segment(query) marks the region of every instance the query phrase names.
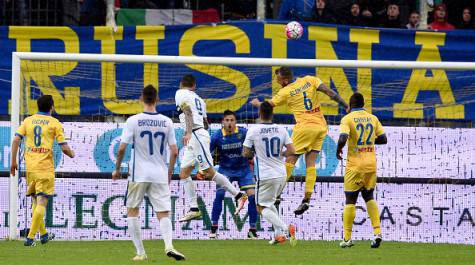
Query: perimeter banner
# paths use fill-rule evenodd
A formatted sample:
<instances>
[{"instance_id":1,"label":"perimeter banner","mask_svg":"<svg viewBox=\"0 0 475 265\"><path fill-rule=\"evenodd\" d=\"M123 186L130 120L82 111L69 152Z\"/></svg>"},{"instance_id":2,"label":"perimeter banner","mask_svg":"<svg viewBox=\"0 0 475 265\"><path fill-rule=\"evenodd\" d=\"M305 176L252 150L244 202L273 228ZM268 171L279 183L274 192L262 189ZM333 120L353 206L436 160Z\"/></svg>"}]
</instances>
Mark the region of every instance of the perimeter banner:
<instances>
[{"instance_id":1,"label":"perimeter banner","mask_svg":"<svg viewBox=\"0 0 475 265\"><path fill-rule=\"evenodd\" d=\"M475 133L475 129L467 129L459 128L455 129L443 128L409 127L393 127L387 126L385 129L389 144L376 147L378 166L378 177L432 178L443 178L466 179L475 178L475 142L472 137ZM64 123L65 135L69 144L77 155L74 160L62 155L58 145L54 149L56 172L113 172L123 124L111 123ZM329 126L328 134L324 142L322 151L317 161L317 172L319 176L344 176L344 163L336 159L336 147L339 135L339 126ZM0 122L0 171L9 171L10 143L10 130L8 122ZM300 158L293 173L295 175L304 176L306 170L304 160ZM183 153L182 144L183 130L179 128L179 124L175 124L175 132L181 155ZM211 124L211 134L220 129L221 124ZM124 164L128 164L130 157L129 151L124 158ZM175 173L179 174L180 156L175 168ZM291 134L292 126L285 126ZM242 124L243 127L254 126Z\"/></svg>"},{"instance_id":2,"label":"perimeter banner","mask_svg":"<svg viewBox=\"0 0 475 265\"><path fill-rule=\"evenodd\" d=\"M461 30L442 32L368 28L312 24L304 24L305 32L301 40L286 40L284 32L284 23L243 22L224 24L201 25L120 27L115 32L109 27L0 27L0 115L9 114L11 67L11 53L15 51L28 52L51 52L113 54L249 57L360 60L445 61L475 62L475 32ZM252 118L257 115L248 102L254 97L269 98L280 88L273 78L273 67L254 67L148 64L85 63L69 62L26 62L22 65L23 87L29 101L28 109L30 113L36 112L35 98L44 93L53 95L58 115L96 115L133 114L142 110L137 100L144 85L152 84L158 87L162 103L158 110L169 115L175 110L174 95L183 74L192 72L197 77L198 93L205 98L211 115L222 112L226 109L236 110L243 118ZM366 108L384 120L399 119L443 119L475 121L475 71L413 70L386 70L327 68L309 69L295 68L296 76L309 74L318 76L347 100L354 90L358 90L366 96ZM337 121L344 112L323 95L323 112ZM275 110L279 117L287 119L287 108L281 106Z\"/></svg>"},{"instance_id":3,"label":"perimeter banner","mask_svg":"<svg viewBox=\"0 0 475 265\"><path fill-rule=\"evenodd\" d=\"M379 202L382 234L385 240L413 242L475 244L475 207L472 202L475 195L475 186L423 184L383 184L378 185L375 199ZM51 199L46 212L46 227L61 240L121 240L130 239L126 229L126 209L124 205L124 197L126 190L126 181L74 179L56 179L56 196ZM317 183L315 188L316 192L311 203L312 207L301 217L295 217L293 211L299 204L305 188L305 183L290 183L284 190L281 208L284 222L296 224L299 238L306 240L341 240L343 234L342 213L344 205L343 183ZM207 239L211 224L210 220L212 203L215 195L215 183L206 181L198 181L197 186L199 206L203 214L203 219L181 224L176 221L185 214L184 191L178 181L171 181L172 199L172 212L171 217L174 231L173 236L177 239ZM232 215L235 209L233 199L228 196L225 200L218 235L218 239L245 239L249 228L247 210L243 211L238 218ZM372 240L373 233L364 202L360 200L356 206L357 210L353 231L353 240ZM150 204L146 201L142 206L140 214L143 239L160 239L158 222ZM8 234L8 178L0 178L0 238L6 238ZM19 230L29 226L31 211L30 200L23 197L18 215ZM271 225L260 219L257 228L261 239L270 239L272 234ZM22 182L21 191L25 188Z\"/></svg>"}]
</instances>

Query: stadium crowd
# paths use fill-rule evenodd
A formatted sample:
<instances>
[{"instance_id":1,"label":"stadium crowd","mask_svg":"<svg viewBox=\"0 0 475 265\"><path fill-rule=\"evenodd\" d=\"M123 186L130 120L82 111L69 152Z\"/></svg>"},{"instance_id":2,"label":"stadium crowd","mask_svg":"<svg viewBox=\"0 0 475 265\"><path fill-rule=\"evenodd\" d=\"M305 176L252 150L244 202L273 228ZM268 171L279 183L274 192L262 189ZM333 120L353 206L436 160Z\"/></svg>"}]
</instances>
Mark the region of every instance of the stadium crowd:
<instances>
[{"instance_id":1,"label":"stadium crowd","mask_svg":"<svg viewBox=\"0 0 475 265\"><path fill-rule=\"evenodd\" d=\"M427 3L427 9L421 11L419 1L405 0L265 0L265 19L274 19L286 21L292 20L330 24L341 24L355 26L394 28L446 30L459 29L475 29L475 20L472 13L475 8L475 1L459 0L419 0ZM0 0L0 25L80 25L85 26L114 24L118 13L122 10L139 8L143 9L168 10L174 9L187 10L208 10L201 16L213 16L197 22L217 22L234 20L257 19L257 0L122 0L66 0L62 1L54 0ZM33 18L48 15L44 8L38 8L48 3L49 9L55 9L48 14L55 17L63 15L64 19L33 21L17 19L22 16ZM36 9L42 13L37 16L31 14L30 9ZM159 22L167 25L167 19L172 20L174 19L166 17Z\"/></svg>"}]
</instances>

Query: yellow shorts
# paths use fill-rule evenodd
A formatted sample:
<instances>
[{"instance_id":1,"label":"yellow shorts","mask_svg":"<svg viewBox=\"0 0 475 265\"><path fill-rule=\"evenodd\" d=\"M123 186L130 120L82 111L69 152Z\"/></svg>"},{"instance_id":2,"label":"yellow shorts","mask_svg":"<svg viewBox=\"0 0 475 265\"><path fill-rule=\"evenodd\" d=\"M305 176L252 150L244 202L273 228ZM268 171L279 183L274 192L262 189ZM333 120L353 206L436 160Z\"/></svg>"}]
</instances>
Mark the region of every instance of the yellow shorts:
<instances>
[{"instance_id":1,"label":"yellow shorts","mask_svg":"<svg viewBox=\"0 0 475 265\"><path fill-rule=\"evenodd\" d=\"M28 187L26 195L29 196L49 196L54 195L54 186L55 176L53 172L46 173L42 172L27 172L27 183Z\"/></svg>"},{"instance_id":2,"label":"yellow shorts","mask_svg":"<svg viewBox=\"0 0 475 265\"><path fill-rule=\"evenodd\" d=\"M321 151L324 140L327 134L327 126L320 126L300 124L294 127L291 138L293 143L295 147L295 153L299 155L307 153L311 151Z\"/></svg>"},{"instance_id":3,"label":"yellow shorts","mask_svg":"<svg viewBox=\"0 0 475 265\"><path fill-rule=\"evenodd\" d=\"M358 190L364 189L368 190L373 189L376 187L376 172L365 173L352 171L348 169L347 169L345 173L344 180L344 191L347 192L360 191Z\"/></svg>"}]
</instances>

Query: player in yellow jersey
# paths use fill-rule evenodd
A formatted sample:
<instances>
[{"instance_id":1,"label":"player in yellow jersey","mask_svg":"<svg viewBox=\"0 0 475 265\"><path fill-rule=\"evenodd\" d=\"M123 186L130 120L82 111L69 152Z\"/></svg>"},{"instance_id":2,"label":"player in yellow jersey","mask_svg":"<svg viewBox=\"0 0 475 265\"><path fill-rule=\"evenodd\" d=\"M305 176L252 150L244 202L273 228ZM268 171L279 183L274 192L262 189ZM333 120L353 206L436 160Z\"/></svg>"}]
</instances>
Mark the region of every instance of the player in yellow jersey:
<instances>
[{"instance_id":1,"label":"player in yellow jersey","mask_svg":"<svg viewBox=\"0 0 475 265\"><path fill-rule=\"evenodd\" d=\"M26 176L28 186L26 196L32 196L32 203L33 213L31 226L24 245L27 246L35 246L35 235L39 231L42 245L46 243L55 236L48 234L45 228L44 217L48 201L48 197L54 195L54 181L55 177L53 155L53 146L55 139L60 146L63 153L72 158L74 157L74 153L69 147L65 141L62 125L59 121L51 116L54 109L54 102L52 96L48 95L43 95L37 101L39 111L38 113L26 118L18 129L12 143L11 162L10 172L13 177L18 169L17 156L19 145L22 139L25 139L25 154Z\"/></svg>"},{"instance_id":2,"label":"player in yellow jersey","mask_svg":"<svg viewBox=\"0 0 475 265\"><path fill-rule=\"evenodd\" d=\"M360 191L366 203L368 214L371 220L374 231L374 238L371 243L371 248L378 248L382 240L380 228L380 218L377 204L373 197L374 189L376 185L376 164L375 145L387 144L387 140L384 129L376 116L369 113L363 109L364 105L364 96L357 92L351 96L350 101L351 113L347 114L341 121L340 130L340 135L337 148L337 158L342 161L342 150L348 140L348 149L347 162L344 180L344 188L346 200L343 217L344 225L344 240L339 245L344 248L354 246L351 239L352 227L356 213L355 205Z\"/></svg>"},{"instance_id":3,"label":"player in yellow jersey","mask_svg":"<svg viewBox=\"0 0 475 265\"><path fill-rule=\"evenodd\" d=\"M282 87L274 97L269 101L273 107L286 104L295 117L296 122L291 137L295 147L296 151L294 156L289 156L286 161L286 165L287 181L290 178L294 167L300 155L305 155L306 170L305 187L305 193L303 201L294 212L297 216L303 214L309 207L310 198L312 196L317 175L315 166L317 157L322 147L322 145L327 133L327 124L321 109L319 96L318 92L322 92L341 105L348 111L348 105L338 94L329 88L318 78L314 76L306 76L294 79L293 73L289 67L281 67L275 71L277 81ZM257 98L250 102L254 107L259 107L261 103Z\"/></svg>"}]
</instances>

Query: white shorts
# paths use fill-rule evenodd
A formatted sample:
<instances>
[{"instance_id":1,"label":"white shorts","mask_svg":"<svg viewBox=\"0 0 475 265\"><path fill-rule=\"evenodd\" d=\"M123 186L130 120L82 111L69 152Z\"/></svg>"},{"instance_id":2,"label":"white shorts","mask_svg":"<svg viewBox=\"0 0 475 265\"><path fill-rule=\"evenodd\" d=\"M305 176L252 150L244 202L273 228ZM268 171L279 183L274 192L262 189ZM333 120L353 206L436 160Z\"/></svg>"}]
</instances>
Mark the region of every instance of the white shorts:
<instances>
[{"instance_id":1,"label":"white shorts","mask_svg":"<svg viewBox=\"0 0 475 265\"><path fill-rule=\"evenodd\" d=\"M262 180L257 180L256 199L257 205L265 207L272 207L274 204L278 195L280 194L285 186L285 177L270 179Z\"/></svg>"},{"instance_id":2,"label":"white shorts","mask_svg":"<svg viewBox=\"0 0 475 265\"><path fill-rule=\"evenodd\" d=\"M171 211L171 198L169 186L168 184L157 183L143 182L129 182L127 187L126 204L126 208L139 208L145 196L147 196L153 208L154 212L164 212Z\"/></svg>"},{"instance_id":3,"label":"white shorts","mask_svg":"<svg viewBox=\"0 0 475 265\"><path fill-rule=\"evenodd\" d=\"M200 170L205 170L213 166L213 160L210 151L210 136L207 130L202 129L198 129L192 133L192 136L187 146L184 147L184 151L183 156L181 160L181 168L187 168L194 165L197 161Z\"/></svg>"}]
</instances>

